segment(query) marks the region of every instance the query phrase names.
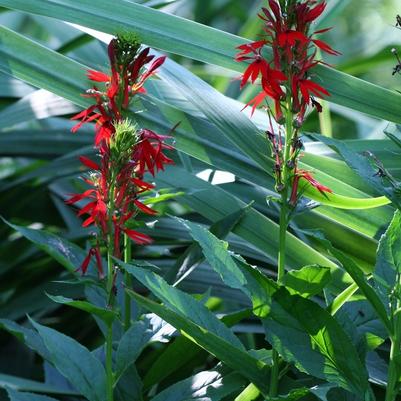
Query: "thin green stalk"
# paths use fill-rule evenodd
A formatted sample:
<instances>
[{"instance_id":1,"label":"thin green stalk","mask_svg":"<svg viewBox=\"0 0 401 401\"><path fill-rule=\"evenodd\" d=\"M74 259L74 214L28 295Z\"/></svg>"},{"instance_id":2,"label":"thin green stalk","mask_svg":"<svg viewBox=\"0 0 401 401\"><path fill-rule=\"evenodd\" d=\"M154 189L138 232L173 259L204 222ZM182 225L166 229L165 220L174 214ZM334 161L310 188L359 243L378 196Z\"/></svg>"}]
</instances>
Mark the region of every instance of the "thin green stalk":
<instances>
[{"instance_id":1,"label":"thin green stalk","mask_svg":"<svg viewBox=\"0 0 401 401\"><path fill-rule=\"evenodd\" d=\"M113 320L108 324L105 341L106 351L105 365L106 375L106 397L107 401L113 401L114 378L112 361L113 347ZM107 290L107 303L110 308L113 308L112 298L113 300L114 274L115 276L113 258L115 250L114 248L113 227L111 219L110 218L108 224L109 232L107 239L107 263L108 267L106 288ZM109 193L109 202L108 207L110 216L113 216L114 212L114 177L112 174L111 180L112 184Z\"/></svg>"},{"instance_id":2,"label":"thin green stalk","mask_svg":"<svg viewBox=\"0 0 401 401\"><path fill-rule=\"evenodd\" d=\"M280 282L285 273L285 264L286 242L286 233L288 225L288 196L290 185L289 179L290 171L288 164L291 154L291 148L294 131L293 128L293 117L291 100L287 101L286 124L285 144L283 162L282 184L284 185L281 195L281 203L280 222L279 220L280 228L279 244L278 263L278 272L277 281Z\"/></svg>"},{"instance_id":3,"label":"thin green stalk","mask_svg":"<svg viewBox=\"0 0 401 401\"><path fill-rule=\"evenodd\" d=\"M125 292L124 297L124 328L126 332L131 326L131 299L127 292ZM132 257L131 252L131 243L129 237L124 233L124 262L129 263ZM131 288L132 284L132 280L130 275L127 271L124 274L124 284L126 288Z\"/></svg>"},{"instance_id":4,"label":"thin green stalk","mask_svg":"<svg viewBox=\"0 0 401 401\"><path fill-rule=\"evenodd\" d=\"M113 401L114 397L113 398L114 378L112 364L112 355L113 347L112 349L113 341L113 334L112 323L107 326L106 345L106 358L105 362L106 372L106 391L107 401Z\"/></svg>"},{"instance_id":5,"label":"thin green stalk","mask_svg":"<svg viewBox=\"0 0 401 401\"><path fill-rule=\"evenodd\" d=\"M287 100L286 124L285 147L284 151L282 179L282 183L284 186L281 193L281 205L279 225L280 229L279 234L278 270L277 280L280 284L285 273L286 240L286 235L288 224L288 195L290 186L289 177L290 171L287 163L290 159L291 153L291 146L294 132L293 127L293 117L291 100ZM273 348L272 357L272 365L269 396L273 397L277 396L279 380L279 366L280 360L278 352Z\"/></svg>"},{"instance_id":6,"label":"thin green stalk","mask_svg":"<svg viewBox=\"0 0 401 401\"><path fill-rule=\"evenodd\" d=\"M392 334L390 337L391 343L390 358L389 363L387 385L385 401L393 401L397 400L397 396L399 391L400 383L399 381L401 372L398 364L401 357L401 324L400 313L395 312L395 314L393 317L393 323L394 329ZM399 302L397 302L397 311L399 306Z\"/></svg>"}]
</instances>

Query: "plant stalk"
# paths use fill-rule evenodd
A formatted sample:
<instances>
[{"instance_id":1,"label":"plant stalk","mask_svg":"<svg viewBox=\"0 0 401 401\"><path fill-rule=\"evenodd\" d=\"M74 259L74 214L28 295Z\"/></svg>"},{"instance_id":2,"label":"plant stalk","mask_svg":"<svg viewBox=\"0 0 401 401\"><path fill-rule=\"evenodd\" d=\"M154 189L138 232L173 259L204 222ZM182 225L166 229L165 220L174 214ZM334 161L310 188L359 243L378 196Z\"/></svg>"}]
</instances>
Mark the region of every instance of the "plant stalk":
<instances>
[{"instance_id":1,"label":"plant stalk","mask_svg":"<svg viewBox=\"0 0 401 401\"><path fill-rule=\"evenodd\" d=\"M293 122L292 103L290 97L287 101L286 123L285 144L283 161L282 182L284 186L281 193L281 205L279 225L279 244L278 261L277 282L280 283L285 273L286 240L286 235L288 224L288 213L289 209L288 204L288 198L290 183L289 179L290 171L287 163L290 159L291 153L291 146L294 132L293 127ZM279 366L280 360L278 352L273 348L272 357L272 365L270 385L270 389L269 393L270 397L276 397L278 392L279 376Z\"/></svg>"},{"instance_id":2,"label":"plant stalk","mask_svg":"<svg viewBox=\"0 0 401 401\"><path fill-rule=\"evenodd\" d=\"M113 398L114 380L113 369L112 365L113 339L113 332L112 323L110 323L107 328L106 343L106 358L105 362L106 374L106 391L107 401L113 401L114 397Z\"/></svg>"},{"instance_id":3,"label":"plant stalk","mask_svg":"<svg viewBox=\"0 0 401 401\"><path fill-rule=\"evenodd\" d=\"M386 392L385 401L396 401L399 390L400 384L400 375L399 360L401 357L401 335L400 331L401 327L401 323L400 314L396 313L393 321L394 331L390 337L391 341L391 345L389 365L388 372L387 387ZM397 306L400 304L397 302Z\"/></svg>"},{"instance_id":4,"label":"plant stalk","mask_svg":"<svg viewBox=\"0 0 401 401\"><path fill-rule=\"evenodd\" d=\"M125 291L124 298L124 328L126 332L131 326L131 299L129 295ZM131 243L129 237L124 233L124 262L129 263L132 257L131 252ZM132 284L132 280L130 275L127 271L124 274L124 282L125 288L131 288Z\"/></svg>"}]
</instances>

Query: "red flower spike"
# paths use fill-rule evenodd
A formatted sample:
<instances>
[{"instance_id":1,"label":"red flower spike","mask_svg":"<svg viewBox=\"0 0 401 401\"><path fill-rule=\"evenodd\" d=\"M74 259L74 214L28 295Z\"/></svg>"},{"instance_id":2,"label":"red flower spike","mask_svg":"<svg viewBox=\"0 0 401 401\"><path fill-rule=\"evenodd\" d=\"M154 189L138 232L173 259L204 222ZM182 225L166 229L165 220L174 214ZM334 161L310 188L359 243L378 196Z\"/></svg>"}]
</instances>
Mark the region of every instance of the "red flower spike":
<instances>
[{"instance_id":1,"label":"red flower spike","mask_svg":"<svg viewBox=\"0 0 401 401\"><path fill-rule=\"evenodd\" d=\"M138 141L133 140L128 149L119 150L117 137L119 124L125 124L122 118L132 99L137 93L145 93L143 86L146 80L157 72L158 68L164 63L166 58L149 55L150 49L146 48L138 53L139 47L138 43L130 44L126 37L112 40L107 48L110 61L110 74L92 70L87 70L87 77L97 83L104 83L103 88L93 87L84 96L94 100L94 104L74 116L71 120L81 120L71 129L75 133L84 123L95 122L95 145L100 157L99 164L85 156L80 156L81 163L86 167L95 171L91 179L84 178L85 183L91 187L81 194L72 195L66 202L71 205L86 200L85 204L78 210L78 216L87 216L82 224L85 228L94 224L99 230L99 241L103 244L112 233L114 245L114 257L121 257L121 233L125 233L138 245L148 245L153 241L148 235L129 229L123 226L140 211L152 216L158 213L140 201L139 195L154 188L152 184L143 181L144 173L154 174L169 164L174 164L172 160L165 155L165 151L174 149L171 145L164 143L168 136L158 134L150 130L144 129L137 131L135 126L128 123ZM96 247L91 248L80 269L85 274L91 258L95 256L99 277L104 278L99 242Z\"/></svg>"}]
</instances>

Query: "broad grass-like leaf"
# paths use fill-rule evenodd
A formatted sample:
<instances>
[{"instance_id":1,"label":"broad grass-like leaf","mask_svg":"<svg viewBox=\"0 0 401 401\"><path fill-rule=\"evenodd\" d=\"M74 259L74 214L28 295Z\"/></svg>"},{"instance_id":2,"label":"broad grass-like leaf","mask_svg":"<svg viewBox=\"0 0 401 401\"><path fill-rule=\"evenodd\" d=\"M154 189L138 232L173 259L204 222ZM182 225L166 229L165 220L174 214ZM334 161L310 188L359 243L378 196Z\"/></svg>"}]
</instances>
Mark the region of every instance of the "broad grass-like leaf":
<instances>
[{"instance_id":1,"label":"broad grass-like leaf","mask_svg":"<svg viewBox=\"0 0 401 401\"><path fill-rule=\"evenodd\" d=\"M34 326L43 340L50 354L52 363L71 383L76 389L90 401L106 401L106 377L104 368L100 361L86 348L72 338L60 333L55 330L41 325L35 322L32 322Z\"/></svg>"},{"instance_id":2,"label":"broad grass-like leaf","mask_svg":"<svg viewBox=\"0 0 401 401\"><path fill-rule=\"evenodd\" d=\"M390 178L385 176L383 177L379 174L381 166L380 164L373 166L376 160L369 161L368 156L364 156L351 150L347 145L338 140L314 135L313 137L319 140L334 149L355 172L369 185L375 190L384 195L394 203L399 208L401 208L401 194L399 188L396 187L396 183L392 182Z\"/></svg>"},{"instance_id":3,"label":"broad grass-like leaf","mask_svg":"<svg viewBox=\"0 0 401 401\"><path fill-rule=\"evenodd\" d=\"M23 0L0 0L0 5L19 10L56 18L76 23L104 32L115 34L122 30L131 30L137 32L145 43L153 47L209 63L218 65L240 71L244 70L244 65L234 62L235 47L248 41L242 38L171 15L136 4L120 0L114 0L113 4L105 0L98 0L95 4L90 0L82 0L77 8L73 0L43 0L39 2L27 2ZM325 66L317 66L316 71L323 85L332 94L329 100L340 104L389 121L401 122L401 96L396 93L358 79Z\"/></svg>"}]
</instances>

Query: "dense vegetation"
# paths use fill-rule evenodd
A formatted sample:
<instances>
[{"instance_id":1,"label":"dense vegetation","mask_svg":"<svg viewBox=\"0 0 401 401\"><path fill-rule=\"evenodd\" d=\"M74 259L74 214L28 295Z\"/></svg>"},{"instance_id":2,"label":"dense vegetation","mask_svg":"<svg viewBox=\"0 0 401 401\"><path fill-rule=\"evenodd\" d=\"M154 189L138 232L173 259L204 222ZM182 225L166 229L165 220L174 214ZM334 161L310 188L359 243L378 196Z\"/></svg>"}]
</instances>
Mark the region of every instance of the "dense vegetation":
<instances>
[{"instance_id":1,"label":"dense vegetation","mask_svg":"<svg viewBox=\"0 0 401 401\"><path fill-rule=\"evenodd\" d=\"M401 19L393 1L359 3L351 0L314 1L164 0L0 0L0 217L0 272L2 279L0 298L0 400L23 401L87 400L92 401L178 401L315 400L394 401L399 398L401 372L401 184L400 180L401 114Z\"/></svg>"}]
</instances>

